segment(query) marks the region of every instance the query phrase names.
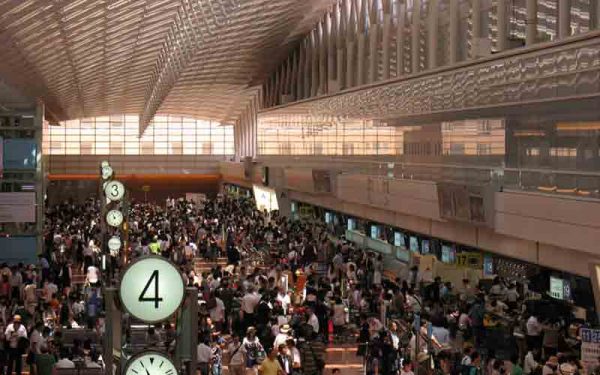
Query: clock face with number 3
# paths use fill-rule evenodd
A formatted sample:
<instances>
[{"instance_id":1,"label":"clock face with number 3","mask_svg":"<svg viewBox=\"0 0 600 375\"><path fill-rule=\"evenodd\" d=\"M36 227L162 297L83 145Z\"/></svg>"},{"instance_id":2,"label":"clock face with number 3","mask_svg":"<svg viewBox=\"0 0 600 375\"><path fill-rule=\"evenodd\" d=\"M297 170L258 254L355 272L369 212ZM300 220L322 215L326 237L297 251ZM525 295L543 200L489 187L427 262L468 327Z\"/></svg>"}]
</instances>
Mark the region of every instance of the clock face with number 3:
<instances>
[{"instance_id":1,"label":"clock face with number 3","mask_svg":"<svg viewBox=\"0 0 600 375\"><path fill-rule=\"evenodd\" d=\"M115 181L112 181L108 182L104 188L105 194L108 199L112 201L117 201L123 198L123 197L125 193L125 188L123 184L119 181L113 180Z\"/></svg>"},{"instance_id":2,"label":"clock face with number 3","mask_svg":"<svg viewBox=\"0 0 600 375\"><path fill-rule=\"evenodd\" d=\"M177 267L163 257L157 256L148 256L139 259L129 265L122 276L119 291L121 301L126 310L134 317L148 323L154 323L166 320L179 308L184 298L184 281Z\"/></svg>"},{"instance_id":3,"label":"clock face with number 3","mask_svg":"<svg viewBox=\"0 0 600 375\"><path fill-rule=\"evenodd\" d=\"M164 354L157 352L143 352L129 360L126 368L125 375L176 375L178 374L174 365L169 358L167 358Z\"/></svg>"}]
</instances>

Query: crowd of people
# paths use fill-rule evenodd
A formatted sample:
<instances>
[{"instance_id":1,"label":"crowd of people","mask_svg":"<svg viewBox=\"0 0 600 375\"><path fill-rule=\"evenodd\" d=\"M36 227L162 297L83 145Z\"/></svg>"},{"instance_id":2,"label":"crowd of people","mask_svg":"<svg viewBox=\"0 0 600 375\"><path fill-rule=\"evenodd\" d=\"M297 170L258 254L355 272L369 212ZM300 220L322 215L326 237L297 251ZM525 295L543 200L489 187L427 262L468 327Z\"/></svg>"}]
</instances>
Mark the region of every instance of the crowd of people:
<instances>
[{"instance_id":1,"label":"crowd of people","mask_svg":"<svg viewBox=\"0 0 600 375\"><path fill-rule=\"evenodd\" d=\"M153 253L168 258L179 267L187 285L198 288L198 372L203 375L221 375L225 367L233 375L321 375L325 370L327 345L338 343L356 345L366 374L402 375L427 374L555 375L580 374L585 370L575 356L577 344L568 342L570 321L569 316L555 316L546 321L528 301L531 296L525 285L496 278L488 289L466 278L461 285L453 285L413 266L406 277L385 278L383 256L360 248L342 238L334 237L325 224L317 220L291 220L276 213L259 212L250 198L221 196L201 203L169 198L164 204L131 202L128 214L128 260ZM43 253L36 264L1 265L0 270L0 333L0 374L21 374L24 360L33 373L47 375L60 368L103 368L101 341L105 329L102 286L117 279L123 258L120 254L104 255L100 246L105 235L101 225L101 209L98 200L90 199L81 205L69 202L47 208ZM172 320L146 328L141 347L174 353L177 341L176 323ZM226 258L226 266L215 262L212 269L199 272L194 267L196 258L211 260ZM133 347L134 332L126 330L126 345ZM78 329L93 333L98 340L77 335ZM85 279L75 280L77 274L85 274Z\"/></svg>"}]
</instances>

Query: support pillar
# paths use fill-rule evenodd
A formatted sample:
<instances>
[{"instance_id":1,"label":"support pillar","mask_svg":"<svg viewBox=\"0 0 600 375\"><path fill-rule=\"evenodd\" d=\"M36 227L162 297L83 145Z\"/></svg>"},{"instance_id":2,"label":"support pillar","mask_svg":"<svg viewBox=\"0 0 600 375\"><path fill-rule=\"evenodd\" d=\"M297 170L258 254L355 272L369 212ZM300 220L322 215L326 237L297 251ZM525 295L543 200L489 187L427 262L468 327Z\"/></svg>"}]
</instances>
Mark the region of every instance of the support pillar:
<instances>
[{"instance_id":1,"label":"support pillar","mask_svg":"<svg viewBox=\"0 0 600 375\"><path fill-rule=\"evenodd\" d=\"M390 78L390 62L391 48L390 48L392 36L392 23L391 0L383 0L383 29L382 52L383 75L382 79L386 80Z\"/></svg>"},{"instance_id":2,"label":"support pillar","mask_svg":"<svg viewBox=\"0 0 600 375\"><path fill-rule=\"evenodd\" d=\"M471 59L475 59L479 57L479 43L481 36L481 0L472 0L472 33L471 48L470 55Z\"/></svg>"},{"instance_id":3,"label":"support pillar","mask_svg":"<svg viewBox=\"0 0 600 375\"><path fill-rule=\"evenodd\" d=\"M369 66L368 83L372 83L377 81L378 77L378 58L379 36L379 28L378 15L377 13L379 0L372 0L372 5L369 16L370 21L369 30Z\"/></svg>"},{"instance_id":4,"label":"support pillar","mask_svg":"<svg viewBox=\"0 0 600 375\"><path fill-rule=\"evenodd\" d=\"M527 17L526 22L526 45L532 45L536 43L537 35L537 0L526 0L526 13Z\"/></svg>"},{"instance_id":5,"label":"support pillar","mask_svg":"<svg viewBox=\"0 0 600 375\"><path fill-rule=\"evenodd\" d=\"M396 0L398 5L398 19L396 39L396 77L404 76L404 50L405 38L406 16L406 6L403 0Z\"/></svg>"},{"instance_id":6,"label":"support pillar","mask_svg":"<svg viewBox=\"0 0 600 375\"><path fill-rule=\"evenodd\" d=\"M589 6L590 6L589 10L590 22L590 30L599 29L600 27L600 0L591 0Z\"/></svg>"},{"instance_id":7,"label":"support pillar","mask_svg":"<svg viewBox=\"0 0 600 375\"><path fill-rule=\"evenodd\" d=\"M365 55L366 47L366 0L356 0L360 2L359 18L357 24L357 84L362 85L366 83L365 73L366 71L365 63L366 61Z\"/></svg>"},{"instance_id":8,"label":"support pillar","mask_svg":"<svg viewBox=\"0 0 600 375\"><path fill-rule=\"evenodd\" d=\"M571 7L571 0L558 0L558 38L563 39L569 37L571 33L571 13L570 15Z\"/></svg>"},{"instance_id":9,"label":"support pillar","mask_svg":"<svg viewBox=\"0 0 600 375\"><path fill-rule=\"evenodd\" d=\"M429 6L428 23L428 40L427 44L428 46L428 68L433 69L437 67L437 60L438 38L438 0L430 0Z\"/></svg>"},{"instance_id":10,"label":"support pillar","mask_svg":"<svg viewBox=\"0 0 600 375\"><path fill-rule=\"evenodd\" d=\"M420 46L419 47L421 8L421 0L413 0L413 8L411 26L411 59L412 69L411 73L415 73L419 72L420 68L419 54ZM475 0L476 2L479 0Z\"/></svg>"},{"instance_id":11,"label":"support pillar","mask_svg":"<svg viewBox=\"0 0 600 375\"><path fill-rule=\"evenodd\" d=\"M36 111L34 121L34 137L37 149L36 156L35 185L36 213L35 217L36 219L36 249L39 255L43 252L44 215L45 199L45 182L43 156L43 133L44 113L45 109L43 103L38 102L36 106Z\"/></svg>"},{"instance_id":12,"label":"support pillar","mask_svg":"<svg viewBox=\"0 0 600 375\"><path fill-rule=\"evenodd\" d=\"M104 340L103 358L105 366L105 375L113 375L113 366L117 367L116 375L121 373L120 367L122 356L121 350L122 346L122 316L120 308L117 306L118 290L113 287L106 287L104 290L104 299L106 314L106 320Z\"/></svg>"},{"instance_id":13,"label":"support pillar","mask_svg":"<svg viewBox=\"0 0 600 375\"><path fill-rule=\"evenodd\" d=\"M451 65L457 63L458 59L459 51L459 7L458 0L450 0L449 9L449 62Z\"/></svg>"},{"instance_id":14,"label":"support pillar","mask_svg":"<svg viewBox=\"0 0 600 375\"><path fill-rule=\"evenodd\" d=\"M498 30L497 43L497 51L503 51L507 49L508 39L508 11L507 7L508 5L507 0L497 0L497 26Z\"/></svg>"}]
</instances>

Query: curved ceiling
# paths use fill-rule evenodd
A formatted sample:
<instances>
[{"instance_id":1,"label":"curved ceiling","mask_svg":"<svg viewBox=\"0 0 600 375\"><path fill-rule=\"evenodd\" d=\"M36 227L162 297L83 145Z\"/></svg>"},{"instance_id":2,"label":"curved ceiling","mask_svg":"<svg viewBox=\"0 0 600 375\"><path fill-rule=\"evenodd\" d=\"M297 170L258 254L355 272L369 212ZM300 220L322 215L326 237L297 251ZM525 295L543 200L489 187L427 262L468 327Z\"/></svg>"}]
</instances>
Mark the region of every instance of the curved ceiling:
<instances>
[{"instance_id":1,"label":"curved ceiling","mask_svg":"<svg viewBox=\"0 0 600 375\"><path fill-rule=\"evenodd\" d=\"M257 92L263 79L287 56L295 41L312 27L334 0L0 0L0 77L29 96L43 99L50 118L54 121L119 113L138 113L146 123L157 112L178 114L220 121L234 121Z\"/></svg>"}]
</instances>

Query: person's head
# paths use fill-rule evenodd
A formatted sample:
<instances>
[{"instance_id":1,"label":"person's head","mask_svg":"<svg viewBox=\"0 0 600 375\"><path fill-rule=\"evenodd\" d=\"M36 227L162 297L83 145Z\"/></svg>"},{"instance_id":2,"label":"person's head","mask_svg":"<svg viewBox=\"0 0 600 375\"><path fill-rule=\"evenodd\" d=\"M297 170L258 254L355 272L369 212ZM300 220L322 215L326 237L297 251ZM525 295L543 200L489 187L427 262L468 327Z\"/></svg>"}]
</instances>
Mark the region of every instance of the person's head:
<instances>
[{"instance_id":1,"label":"person's head","mask_svg":"<svg viewBox=\"0 0 600 375\"><path fill-rule=\"evenodd\" d=\"M251 326L252 327L248 327L246 332L246 336L250 338L254 338L256 335L256 330L255 328Z\"/></svg>"},{"instance_id":2,"label":"person's head","mask_svg":"<svg viewBox=\"0 0 600 375\"><path fill-rule=\"evenodd\" d=\"M22 317L19 315L15 315L13 318L13 324L15 328L18 328L22 323Z\"/></svg>"},{"instance_id":3,"label":"person's head","mask_svg":"<svg viewBox=\"0 0 600 375\"><path fill-rule=\"evenodd\" d=\"M287 353L287 349L288 349L286 344L280 344L278 347L278 353L282 354L286 354Z\"/></svg>"},{"instance_id":4,"label":"person's head","mask_svg":"<svg viewBox=\"0 0 600 375\"><path fill-rule=\"evenodd\" d=\"M278 352L278 349L276 348L272 348L269 353L268 356L268 357L270 360L274 360L277 356Z\"/></svg>"},{"instance_id":5,"label":"person's head","mask_svg":"<svg viewBox=\"0 0 600 375\"><path fill-rule=\"evenodd\" d=\"M341 370L338 368L333 368L331 372L332 374L333 375L339 375L341 374Z\"/></svg>"},{"instance_id":6,"label":"person's head","mask_svg":"<svg viewBox=\"0 0 600 375\"><path fill-rule=\"evenodd\" d=\"M408 372L412 371L413 366L411 361L408 359L404 359L402 363L402 369L404 372Z\"/></svg>"}]
</instances>

